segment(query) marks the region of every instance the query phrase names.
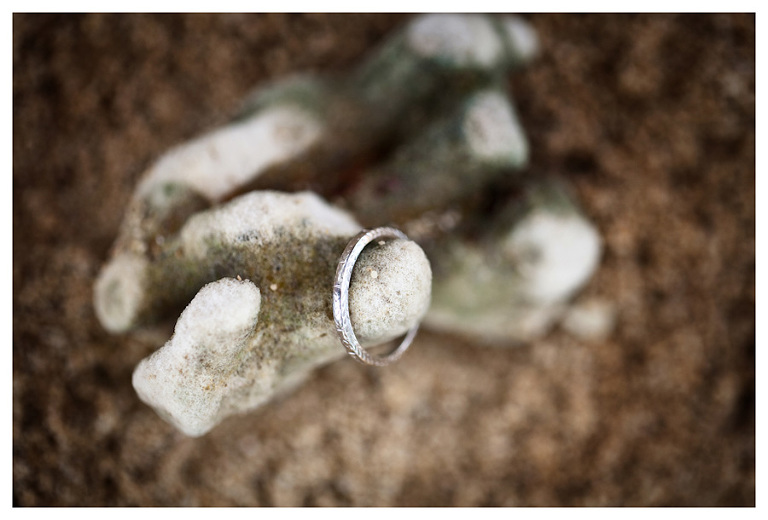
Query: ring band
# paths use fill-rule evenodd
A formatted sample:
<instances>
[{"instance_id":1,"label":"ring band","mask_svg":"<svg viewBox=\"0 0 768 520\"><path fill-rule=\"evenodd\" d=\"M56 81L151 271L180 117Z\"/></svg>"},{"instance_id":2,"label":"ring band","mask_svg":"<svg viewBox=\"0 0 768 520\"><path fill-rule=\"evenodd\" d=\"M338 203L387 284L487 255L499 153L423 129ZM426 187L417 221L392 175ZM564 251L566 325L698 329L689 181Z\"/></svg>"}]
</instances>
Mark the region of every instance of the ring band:
<instances>
[{"instance_id":1,"label":"ring band","mask_svg":"<svg viewBox=\"0 0 768 520\"><path fill-rule=\"evenodd\" d=\"M398 360L410 345L418 330L418 323L408 331L401 344L386 356L371 356L359 343L352 327L349 310L349 289L353 268L359 256L365 247L374 240L384 238L409 239L404 233L394 228L382 227L375 229L363 230L350 240L341 256L337 267L333 289L333 314L337 332L342 343L352 357L359 362L369 365L378 366L385 366Z\"/></svg>"}]
</instances>

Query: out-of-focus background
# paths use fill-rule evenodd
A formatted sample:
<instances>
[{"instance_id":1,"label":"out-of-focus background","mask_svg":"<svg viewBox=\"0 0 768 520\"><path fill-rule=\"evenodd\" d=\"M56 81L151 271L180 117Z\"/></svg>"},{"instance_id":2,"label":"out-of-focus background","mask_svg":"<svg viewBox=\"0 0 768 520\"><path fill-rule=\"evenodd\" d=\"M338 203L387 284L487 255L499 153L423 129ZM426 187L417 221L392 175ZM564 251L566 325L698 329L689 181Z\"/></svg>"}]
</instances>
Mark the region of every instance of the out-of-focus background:
<instances>
[{"instance_id":1,"label":"out-of-focus background","mask_svg":"<svg viewBox=\"0 0 768 520\"><path fill-rule=\"evenodd\" d=\"M293 72L337 73L348 70L409 16L400 15L15 15L13 19L13 498L17 506L249 505L258 506L358 505L397 506L551 505L746 506L755 505L755 15L526 15L538 31L543 50L530 67L510 77L510 88L533 151L529 171L560 174L571 182L584 209L604 236L605 248L600 270L577 299L598 298L616 305L616 326L606 340L579 340L560 328L533 344L510 349L491 348L422 330L404 361L381 371L345 360L320 369L295 392L246 415L231 418L200 439L185 438L137 399L130 382L134 365L158 346L151 337L109 335L98 324L92 308L93 281L111 246L140 172L168 148L227 121L252 87Z\"/></svg>"}]
</instances>

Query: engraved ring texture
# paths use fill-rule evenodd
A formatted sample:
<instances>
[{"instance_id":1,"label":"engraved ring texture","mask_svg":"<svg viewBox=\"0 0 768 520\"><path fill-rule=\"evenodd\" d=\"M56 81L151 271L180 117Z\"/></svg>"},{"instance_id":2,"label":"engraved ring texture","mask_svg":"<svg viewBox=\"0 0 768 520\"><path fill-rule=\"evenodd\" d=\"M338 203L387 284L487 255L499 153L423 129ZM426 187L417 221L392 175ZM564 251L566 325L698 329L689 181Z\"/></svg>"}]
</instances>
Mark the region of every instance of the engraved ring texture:
<instances>
[{"instance_id":1,"label":"engraved ring texture","mask_svg":"<svg viewBox=\"0 0 768 520\"><path fill-rule=\"evenodd\" d=\"M394 228L386 227L363 230L350 240L341 256L337 267L333 289L333 312L336 330L342 343L352 357L360 363L376 366L385 366L398 360L410 345L418 330L418 323L408 331L400 345L387 355L381 356L374 356L368 353L359 343L352 327L349 310L349 289L353 268L360 254L369 243L377 239L384 238L408 239L404 233Z\"/></svg>"}]
</instances>

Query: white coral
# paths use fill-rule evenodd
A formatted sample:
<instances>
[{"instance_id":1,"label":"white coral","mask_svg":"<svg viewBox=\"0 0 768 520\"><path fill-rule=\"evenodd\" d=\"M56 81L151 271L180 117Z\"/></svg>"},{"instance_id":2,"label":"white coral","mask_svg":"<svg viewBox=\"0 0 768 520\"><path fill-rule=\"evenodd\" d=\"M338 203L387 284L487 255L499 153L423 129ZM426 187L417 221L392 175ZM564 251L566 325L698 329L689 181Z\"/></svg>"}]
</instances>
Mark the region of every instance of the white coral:
<instances>
[{"instance_id":1,"label":"white coral","mask_svg":"<svg viewBox=\"0 0 768 520\"><path fill-rule=\"evenodd\" d=\"M524 281L522 290L534 304L548 304L566 300L588 280L597 267L601 251L601 239L594 226L578 214L566 214L538 211L518 223L501 244L502 251L517 265Z\"/></svg>"},{"instance_id":2,"label":"white coral","mask_svg":"<svg viewBox=\"0 0 768 520\"><path fill-rule=\"evenodd\" d=\"M216 272L217 258L243 272L243 280L226 278L210 283L201 289L178 320L173 338L162 348L139 364L132 381L140 397L171 423L190 436L202 435L229 415L253 409L304 378L313 367L346 356L329 311L335 265L347 240L361 228L348 214L325 203L313 193L289 194L273 192L252 192L215 209L197 214L180 230L181 249L193 263L213 262L211 269ZM369 245L358 258L350 287L350 315L360 343L370 345L393 339L418 323L429 309L431 289L431 267L423 251L417 244L404 240L391 240ZM304 244L306 254L298 254L295 248ZM272 255L282 258L279 270Z\"/></svg>"},{"instance_id":3,"label":"white coral","mask_svg":"<svg viewBox=\"0 0 768 520\"><path fill-rule=\"evenodd\" d=\"M227 395L247 384L247 380L237 375L238 359L247 347L258 320L261 298L259 289L249 281L223 279L204 286L178 319L173 338L159 351L139 363L133 374L133 384L140 398L154 407L157 413L190 436L201 435L220 419L225 409L222 404ZM261 371L266 372L268 368L263 366Z\"/></svg>"},{"instance_id":4,"label":"white coral","mask_svg":"<svg viewBox=\"0 0 768 520\"><path fill-rule=\"evenodd\" d=\"M421 56L440 59L450 59L458 65L477 65L488 67L495 65L501 58L503 49L501 40L489 18L479 15L441 14L433 14L416 18L408 29L407 40L412 49Z\"/></svg>"},{"instance_id":5,"label":"white coral","mask_svg":"<svg viewBox=\"0 0 768 520\"><path fill-rule=\"evenodd\" d=\"M465 117L462 128L470 149L475 156L482 161L492 161L517 165L524 164L528 157L528 144L524 133L510 102L507 97L497 90L485 90L475 95L471 102L470 107Z\"/></svg>"},{"instance_id":6,"label":"white coral","mask_svg":"<svg viewBox=\"0 0 768 520\"><path fill-rule=\"evenodd\" d=\"M320 138L323 125L314 115L297 107L277 105L261 112L247 120L220 128L170 150L151 167L139 185L137 193L140 197L147 196L155 187L165 183L178 182L189 186L212 201L216 201L251 181L271 166L297 157Z\"/></svg>"}]
</instances>

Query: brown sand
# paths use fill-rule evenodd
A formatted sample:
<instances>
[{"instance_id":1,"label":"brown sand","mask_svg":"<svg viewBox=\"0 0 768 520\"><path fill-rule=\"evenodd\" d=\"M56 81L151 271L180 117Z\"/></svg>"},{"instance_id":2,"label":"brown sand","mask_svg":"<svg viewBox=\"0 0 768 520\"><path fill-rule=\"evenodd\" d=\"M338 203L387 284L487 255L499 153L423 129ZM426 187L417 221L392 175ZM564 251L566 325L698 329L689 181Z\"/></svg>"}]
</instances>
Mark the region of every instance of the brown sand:
<instances>
[{"instance_id":1,"label":"brown sand","mask_svg":"<svg viewBox=\"0 0 768 520\"><path fill-rule=\"evenodd\" d=\"M542 38L543 54L533 65L510 82L533 148L531 170L569 176L586 210L606 237L606 250L600 271L581 297L596 296L616 303L619 323L608 340L589 343L558 330L534 344L510 350L476 346L424 331L402 363L384 370L366 369L346 360L321 369L296 392L246 416L231 418L202 439L186 439L137 399L130 382L132 367L158 345L156 337L113 337L100 328L92 309L93 280L106 258L138 176L163 150L227 120L251 87L294 71L344 71L406 17L393 15L54 16L14 15L13 327L13 498L18 506L207 505L755 505L755 17L750 15L529 16Z\"/></svg>"}]
</instances>

